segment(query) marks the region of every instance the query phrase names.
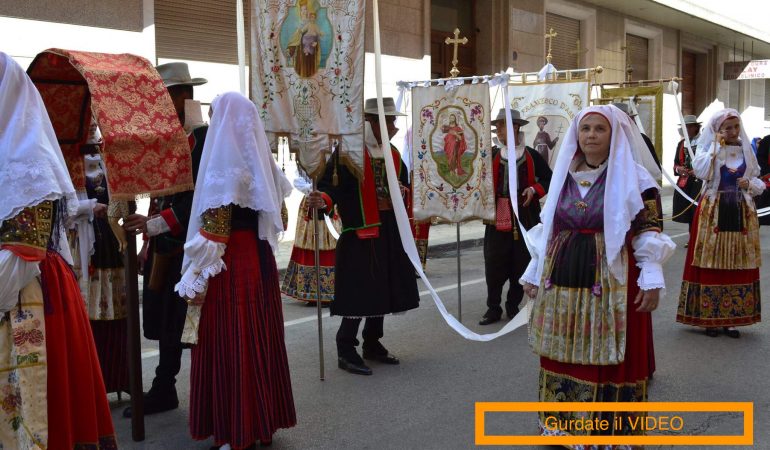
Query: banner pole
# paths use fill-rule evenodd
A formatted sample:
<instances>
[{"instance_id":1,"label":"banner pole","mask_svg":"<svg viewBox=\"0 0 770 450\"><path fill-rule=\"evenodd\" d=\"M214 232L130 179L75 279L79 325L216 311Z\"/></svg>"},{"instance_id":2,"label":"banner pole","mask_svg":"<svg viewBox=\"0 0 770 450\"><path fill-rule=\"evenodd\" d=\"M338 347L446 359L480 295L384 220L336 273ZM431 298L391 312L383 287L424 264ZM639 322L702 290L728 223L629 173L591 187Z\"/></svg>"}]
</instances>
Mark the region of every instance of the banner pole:
<instances>
[{"instance_id":1,"label":"banner pole","mask_svg":"<svg viewBox=\"0 0 770 450\"><path fill-rule=\"evenodd\" d=\"M457 284L458 306L458 321L462 323L462 296L461 273L461 252L460 229L460 224L459 221L456 225L456 238L457 236L456 245L457 273Z\"/></svg>"},{"instance_id":2,"label":"banner pole","mask_svg":"<svg viewBox=\"0 0 770 450\"><path fill-rule=\"evenodd\" d=\"M322 311L321 294L320 269L319 226L320 211L317 208L313 208L314 245L314 258L315 272L316 294L317 319L318 331L319 353L319 368L320 372L319 376L321 381L325 380L324 354L323 347ZM313 191L316 191L316 180L313 178L312 187Z\"/></svg>"}]
</instances>

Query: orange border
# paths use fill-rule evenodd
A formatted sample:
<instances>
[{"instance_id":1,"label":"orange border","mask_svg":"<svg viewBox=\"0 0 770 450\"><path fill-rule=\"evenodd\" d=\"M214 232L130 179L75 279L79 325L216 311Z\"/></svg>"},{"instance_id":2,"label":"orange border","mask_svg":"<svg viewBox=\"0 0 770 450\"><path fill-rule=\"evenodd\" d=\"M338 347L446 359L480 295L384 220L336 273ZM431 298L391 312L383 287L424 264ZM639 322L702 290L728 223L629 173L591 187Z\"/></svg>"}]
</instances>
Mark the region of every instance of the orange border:
<instances>
[{"instance_id":1,"label":"orange border","mask_svg":"<svg viewBox=\"0 0 770 450\"><path fill-rule=\"evenodd\" d=\"M475 445L579 445L583 444L606 445L723 445L744 445L748 446L753 445L753 425L754 421L753 402L578 402L475 402ZM688 435L674 436L663 435L659 436L524 436L497 435L491 436L485 435L485 412L528 412L551 411L555 408L560 411L611 411L634 412L640 411L653 412L742 412L744 420L743 435L719 435L697 436Z\"/></svg>"}]
</instances>

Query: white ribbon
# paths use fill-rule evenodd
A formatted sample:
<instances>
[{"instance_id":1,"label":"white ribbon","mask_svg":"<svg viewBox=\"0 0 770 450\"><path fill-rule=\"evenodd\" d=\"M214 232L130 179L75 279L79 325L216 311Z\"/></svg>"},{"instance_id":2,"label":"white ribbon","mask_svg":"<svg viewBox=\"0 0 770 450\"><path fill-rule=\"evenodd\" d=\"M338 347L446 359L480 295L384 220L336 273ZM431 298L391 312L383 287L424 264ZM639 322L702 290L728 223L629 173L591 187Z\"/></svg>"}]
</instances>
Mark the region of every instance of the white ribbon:
<instances>
[{"instance_id":1,"label":"white ribbon","mask_svg":"<svg viewBox=\"0 0 770 450\"><path fill-rule=\"evenodd\" d=\"M423 271L411 230L405 206L400 195L400 191L394 163L391 156L389 138L385 130L387 130L384 112L382 89L380 33L378 9L378 0L373 0L374 43L375 57L375 70L377 102L382 144L388 184L399 233L404 250L413 266L428 289L435 303L437 308L448 325L466 339L477 341L489 341L506 334L526 324L529 316L528 307L518 314L498 332L489 334L478 334L467 328L449 313L435 290L430 283Z\"/></svg>"}]
</instances>

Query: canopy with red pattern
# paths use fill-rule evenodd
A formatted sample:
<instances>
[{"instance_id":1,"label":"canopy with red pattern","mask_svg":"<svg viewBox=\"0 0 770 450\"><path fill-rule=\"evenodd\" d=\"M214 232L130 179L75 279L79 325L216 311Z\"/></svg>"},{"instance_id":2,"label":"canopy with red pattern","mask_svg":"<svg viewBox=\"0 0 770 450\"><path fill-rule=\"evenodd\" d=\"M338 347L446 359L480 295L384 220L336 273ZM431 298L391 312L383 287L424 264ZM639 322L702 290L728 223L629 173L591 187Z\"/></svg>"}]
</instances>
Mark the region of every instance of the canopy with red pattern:
<instances>
[{"instance_id":1,"label":"canopy with red pattern","mask_svg":"<svg viewBox=\"0 0 770 450\"><path fill-rule=\"evenodd\" d=\"M189 144L166 89L159 74L148 60L131 54L110 54L53 49L49 49L36 56L26 71L40 92L49 114L76 189L85 190L85 178L80 148L86 141L93 113L103 138L102 158L106 167L109 191L112 198L118 200L134 200L137 195L159 196L192 189L193 184Z\"/></svg>"}]
</instances>

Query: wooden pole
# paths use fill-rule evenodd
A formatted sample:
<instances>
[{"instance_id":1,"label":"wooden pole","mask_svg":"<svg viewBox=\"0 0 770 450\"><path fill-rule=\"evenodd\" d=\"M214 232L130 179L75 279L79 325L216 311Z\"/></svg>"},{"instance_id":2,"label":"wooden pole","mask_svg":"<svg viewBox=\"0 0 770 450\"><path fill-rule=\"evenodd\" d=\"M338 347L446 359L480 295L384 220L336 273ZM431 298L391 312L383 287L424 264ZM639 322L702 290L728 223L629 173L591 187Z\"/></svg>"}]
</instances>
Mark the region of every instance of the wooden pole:
<instances>
[{"instance_id":1,"label":"wooden pole","mask_svg":"<svg viewBox=\"0 0 770 450\"><path fill-rule=\"evenodd\" d=\"M127 243L125 255L125 266L127 289L127 349L129 377L129 387L131 399L131 412L132 440L137 441L144 441L145 435L142 372L138 289L138 279L136 238L133 233L127 233ZM128 201L129 214L134 214L136 210L136 201Z\"/></svg>"}]
</instances>

